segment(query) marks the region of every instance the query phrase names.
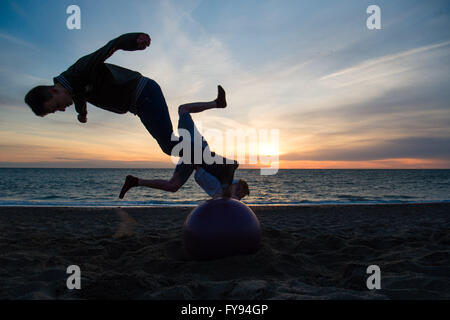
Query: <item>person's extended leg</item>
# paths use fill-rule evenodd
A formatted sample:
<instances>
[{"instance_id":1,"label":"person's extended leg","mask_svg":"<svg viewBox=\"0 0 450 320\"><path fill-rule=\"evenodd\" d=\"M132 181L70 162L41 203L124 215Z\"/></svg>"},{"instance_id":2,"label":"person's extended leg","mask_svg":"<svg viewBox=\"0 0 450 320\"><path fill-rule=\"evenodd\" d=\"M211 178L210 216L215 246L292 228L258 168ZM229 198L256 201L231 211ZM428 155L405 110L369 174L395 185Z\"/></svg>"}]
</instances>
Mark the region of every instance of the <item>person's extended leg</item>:
<instances>
[{"instance_id":1,"label":"person's extended leg","mask_svg":"<svg viewBox=\"0 0 450 320\"><path fill-rule=\"evenodd\" d=\"M154 179L142 179L138 178L138 186L143 186L170 192L176 192L181 186L181 185L178 180L176 175L174 175L170 180Z\"/></svg>"},{"instance_id":2,"label":"person's extended leg","mask_svg":"<svg viewBox=\"0 0 450 320\"><path fill-rule=\"evenodd\" d=\"M173 175L170 180L156 179L143 179L129 175L127 176L124 184L122 188L120 193L119 198L122 199L128 190L134 187L143 186L170 192L175 192L184 185L194 170L194 166L187 164L179 163L176 167Z\"/></svg>"},{"instance_id":3,"label":"person's extended leg","mask_svg":"<svg viewBox=\"0 0 450 320\"><path fill-rule=\"evenodd\" d=\"M128 175L122 188L119 197L122 200L125 195L131 188L140 186L144 186L156 189L172 192L176 192L180 186L176 174L169 180L156 179L152 180L147 180L138 178L131 175Z\"/></svg>"}]
</instances>

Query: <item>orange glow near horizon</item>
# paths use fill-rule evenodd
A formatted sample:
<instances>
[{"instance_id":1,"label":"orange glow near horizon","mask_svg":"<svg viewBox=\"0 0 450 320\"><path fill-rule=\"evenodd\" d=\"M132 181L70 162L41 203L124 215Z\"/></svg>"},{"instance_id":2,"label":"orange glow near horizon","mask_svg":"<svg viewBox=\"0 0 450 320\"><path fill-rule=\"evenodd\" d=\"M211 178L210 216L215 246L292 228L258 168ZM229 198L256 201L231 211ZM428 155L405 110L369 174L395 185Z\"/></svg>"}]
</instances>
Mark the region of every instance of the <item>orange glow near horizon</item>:
<instances>
[{"instance_id":1,"label":"orange glow near horizon","mask_svg":"<svg viewBox=\"0 0 450 320\"><path fill-rule=\"evenodd\" d=\"M77 167L80 163L85 167L94 162L96 167L115 167L119 165L123 167L165 167L170 168L174 166L170 158L162 152L156 142L148 136L147 132L143 131L126 138L112 135L103 144L88 137L92 132L80 132L80 140L66 139L62 136L43 135L45 136L18 135L9 138L1 134L3 143L0 158L2 166L11 167L15 165L24 166L28 163L35 165L50 163L55 163L63 167ZM400 169L450 168L450 162L438 159L400 158L365 161L319 161L291 160L278 160L284 155L289 153L275 145L268 143L258 145L246 149L244 158L238 158L237 146L233 148L235 157L240 163L240 168L258 168L272 166L277 166L281 169ZM249 163L251 157L259 161L256 163ZM222 154L227 155L226 147ZM215 150L214 145L211 150Z\"/></svg>"},{"instance_id":2,"label":"orange glow near horizon","mask_svg":"<svg viewBox=\"0 0 450 320\"><path fill-rule=\"evenodd\" d=\"M283 169L446 169L450 167L449 163L441 160L421 159L382 159L384 160L362 161L280 161L280 168Z\"/></svg>"},{"instance_id":3,"label":"orange glow near horizon","mask_svg":"<svg viewBox=\"0 0 450 320\"><path fill-rule=\"evenodd\" d=\"M240 161L240 169L256 169L269 167L283 169L445 169L450 167L449 163L441 160L423 159L390 159L367 161L294 161L278 160L272 157L266 158L270 160L262 161L258 157L258 162L254 164L249 164L249 158L247 155L244 161ZM131 167L135 167L137 162L142 164L138 167L162 167L171 168L175 166L171 161L169 157L164 154L153 155L114 153L99 153L94 154L90 153L80 154L79 152L72 160L70 156L74 154L69 152L69 157L57 157L55 153L53 158L41 153L27 156L25 161L25 154L17 153L11 157L0 156L0 162L15 164L24 164L30 162L58 162L63 166L72 167L83 161L95 161L102 167L108 167L108 163L112 162L119 163L126 168L128 163Z\"/></svg>"}]
</instances>

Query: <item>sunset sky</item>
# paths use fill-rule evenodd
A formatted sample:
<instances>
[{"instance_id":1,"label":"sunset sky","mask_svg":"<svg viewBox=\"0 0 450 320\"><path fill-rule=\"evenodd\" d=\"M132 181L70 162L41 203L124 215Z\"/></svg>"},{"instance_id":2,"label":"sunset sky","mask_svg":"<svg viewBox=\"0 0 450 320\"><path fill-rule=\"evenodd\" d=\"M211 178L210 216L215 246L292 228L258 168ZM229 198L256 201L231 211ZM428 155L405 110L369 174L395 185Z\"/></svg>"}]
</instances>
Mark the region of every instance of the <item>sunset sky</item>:
<instances>
[{"instance_id":1,"label":"sunset sky","mask_svg":"<svg viewBox=\"0 0 450 320\"><path fill-rule=\"evenodd\" d=\"M22 1L2 0L0 6L0 167L171 167L172 163L134 114L118 115L88 104L88 124L78 123L74 108L42 118L35 116L23 100L25 94L35 85L52 84L52 78L64 71L79 58L94 51L121 34L129 32L147 32L153 40L148 50L131 52L119 51L106 61L137 71L159 83L164 93L175 128L178 120L177 107L182 103L213 100L216 96L217 85L221 84L227 90L228 109L212 110L193 116L204 129L279 130L279 164L281 168L450 168L450 1L359 1L240 0L94 1ZM68 30L66 7L76 3L81 9L81 30ZM381 8L381 30L368 30L366 8L374 3ZM273 154L275 146L263 142L260 152ZM216 150L226 149L228 144L213 140L209 144ZM248 149L254 153L259 150L253 145Z\"/></svg>"}]
</instances>

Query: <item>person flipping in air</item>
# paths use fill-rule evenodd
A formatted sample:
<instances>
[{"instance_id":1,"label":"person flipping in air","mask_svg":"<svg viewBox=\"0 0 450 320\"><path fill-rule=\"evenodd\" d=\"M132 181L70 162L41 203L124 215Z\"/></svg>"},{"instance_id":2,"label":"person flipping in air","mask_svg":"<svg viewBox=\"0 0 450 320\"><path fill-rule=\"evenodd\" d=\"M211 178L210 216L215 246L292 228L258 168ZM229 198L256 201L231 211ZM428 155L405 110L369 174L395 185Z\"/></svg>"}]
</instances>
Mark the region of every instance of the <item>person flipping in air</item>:
<instances>
[{"instance_id":1,"label":"person flipping in air","mask_svg":"<svg viewBox=\"0 0 450 320\"><path fill-rule=\"evenodd\" d=\"M79 59L65 71L58 76L53 78L53 85L38 86L30 90L25 97L25 101L36 115L42 117L57 111L63 111L73 103L78 114L78 120L83 123L87 123L87 102L105 110L121 114L130 112L138 116L148 131L156 140L164 153L172 156L172 149L179 141L171 139L173 133L173 129L167 105L160 86L153 80L142 75L138 72L105 62L115 51L120 50L130 51L143 50L149 46L151 42L150 36L145 33L126 33L112 40L98 50ZM236 162L229 164L208 164L202 159L198 166L219 180L223 189L229 189L232 183L235 169L239 166ZM226 99L220 95L215 101L218 108L224 108ZM173 156L183 156L179 154Z\"/></svg>"},{"instance_id":2,"label":"person flipping in air","mask_svg":"<svg viewBox=\"0 0 450 320\"><path fill-rule=\"evenodd\" d=\"M172 192L178 191L185 183L195 169L195 180L205 192L213 198L217 198L225 195L240 200L249 194L249 187L246 181L242 179L233 179L229 189L224 191L220 181L216 176L207 172L199 165L191 163L185 163L180 159L170 180L165 180L157 179L149 180L140 178L130 175L127 176L119 196L122 200L127 191L133 187L142 186ZM218 86L219 98L213 101L209 102L190 103L179 106L178 110L179 116L178 128L186 130L192 140L196 136L201 136L196 127L191 117L191 113L197 113L214 108L222 108L226 107L225 92L221 86ZM209 152L209 147L207 142L201 137L202 148L202 152ZM221 106L217 100L224 101ZM224 163L228 160L222 158Z\"/></svg>"}]
</instances>

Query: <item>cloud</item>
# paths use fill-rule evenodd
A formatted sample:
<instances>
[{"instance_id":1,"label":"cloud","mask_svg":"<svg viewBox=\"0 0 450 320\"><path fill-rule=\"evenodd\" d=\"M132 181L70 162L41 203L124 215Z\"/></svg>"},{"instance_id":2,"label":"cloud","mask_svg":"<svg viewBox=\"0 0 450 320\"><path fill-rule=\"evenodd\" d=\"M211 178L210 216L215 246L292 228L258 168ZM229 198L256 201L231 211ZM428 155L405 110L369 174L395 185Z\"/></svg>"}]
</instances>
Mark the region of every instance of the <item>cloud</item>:
<instances>
[{"instance_id":1,"label":"cloud","mask_svg":"<svg viewBox=\"0 0 450 320\"><path fill-rule=\"evenodd\" d=\"M20 46L25 47L31 49L36 49L36 46L15 36L11 35L11 34L0 31L0 39L2 39Z\"/></svg>"},{"instance_id":2,"label":"cloud","mask_svg":"<svg viewBox=\"0 0 450 320\"><path fill-rule=\"evenodd\" d=\"M402 88L394 88L384 92L381 96L364 101L334 105L318 109L293 112L286 117L291 130L296 128L305 132L321 135L334 135L338 133L349 135L363 135L370 132L374 137L389 134L403 135L409 134L413 129L416 135L418 131L422 133L437 131L441 134L449 134L450 116L448 112L448 102L450 98L450 93L444 89L449 84L445 83L439 84L416 86L418 85ZM296 126L291 119L302 119Z\"/></svg>"},{"instance_id":3,"label":"cloud","mask_svg":"<svg viewBox=\"0 0 450 320\"><path fill-rule=\"evenodd\" d=\"M74 161L70 160L64 161L46 161L24 162L10 162L0 161L0 167L7 168L29 168L33 167L44 168L171 168L173 167L172 163L168 162L146 161L114 161L91 159L92 160Z\"/></svg>"},{"instance_id":4,"label":"cloud","mask_svg":"<svg viewBox=\"0 0 450 320\"><path fill-rule=\"evenodd\" d=\"M283 150L288 153L296 153L293 149L305 151L314 150L319 145L329 148L352 143L359 140L372 139L373 141L408 137L412 135L421 135L425 138L438 136L449 137L450 114L449 109L450 93L447 89L450 84L450 79L445 71L450 52L448 46L448 42L426 46L375 59L334 73L332 77L321 76L317 78L311 77L304 87L300 85L302 76L290 77L292 81L286 87L297 86L297 91L286 104L270 101L270 107L276 106L276 113L267 111L270 116L257 122L267 126L275 124L281 129ZM287 79L281 79L276 77L283 74L285 69L279 73L274 70L273 77L282 84L288 83ZM311 69L317 60L303 67L303 71ZM352 85L341 85L352 80ZM388 76L384 72L391 72Z\"/></svg>"},{"instance_id":5,"label":"cloud","mask_svg":"<svg viewBox=\"0 0 450 320\"><path fill-rule=\"evenodd\" d=\"M354 66L340 70L331 74L326 75L320 78L320 80L325 80L333 78L340 77L352 74L354 76L363 71L367 72L371 72L375 69L379 68L384 65L388 64L392 65L392 64L400 59L402 60L411 56L415 55L422 54L435 49L444 48L450 45L450 41L447 41L439 43L424 46L408 50L402 52L384 56L362 62Z\"/></svg>"},{"instance_id":6,"label":"cloud","mask_svg":"<svg viewBox=\"0 0 450 320\"><path fill-rule=\"evenodd\" d=\"M24 101L24 97L29 90L35 86L43 84L50 84L49 80L36 76L29 74L16 70L12 67L6 66L0 66L0 105L4 108L11 107L11 105L25 105Z\"/></svg>"},{"instance_id":7,"label":"cloud","mask_svg":"<svg viewBox=\"0 0 450 320\"><path fill-rule=\"evenodd\" d=\"M365 161L404 158L431 159L438 159L450 161L450 138L442 137L431 138L421 137L410 137L402 139L397 139L378 141L368 141L364 143L356 143L342 146L338 148L319 148L315 151L302 153L291 153L280 156L280 160L299 161L303 160L322 161Z\"/></svg>"}]
</instances>

